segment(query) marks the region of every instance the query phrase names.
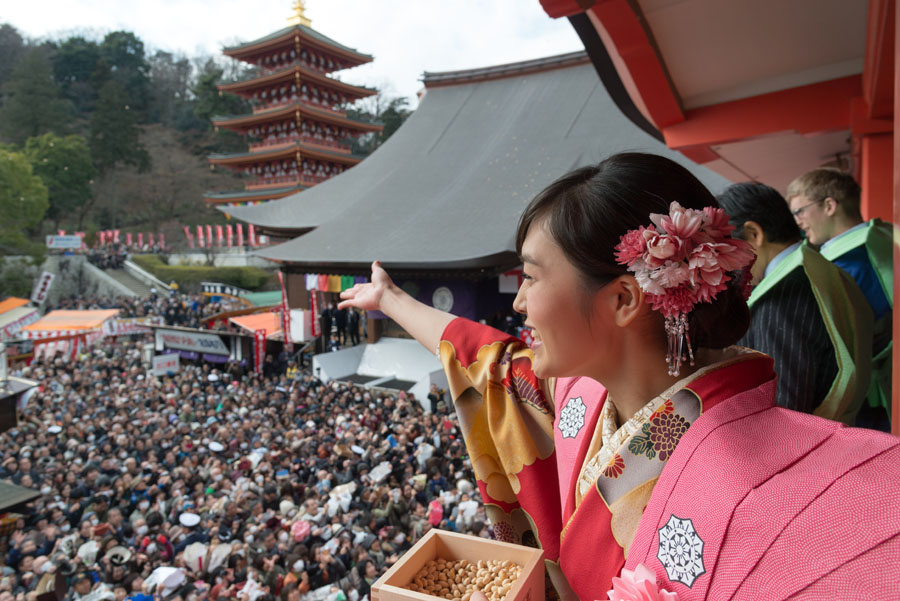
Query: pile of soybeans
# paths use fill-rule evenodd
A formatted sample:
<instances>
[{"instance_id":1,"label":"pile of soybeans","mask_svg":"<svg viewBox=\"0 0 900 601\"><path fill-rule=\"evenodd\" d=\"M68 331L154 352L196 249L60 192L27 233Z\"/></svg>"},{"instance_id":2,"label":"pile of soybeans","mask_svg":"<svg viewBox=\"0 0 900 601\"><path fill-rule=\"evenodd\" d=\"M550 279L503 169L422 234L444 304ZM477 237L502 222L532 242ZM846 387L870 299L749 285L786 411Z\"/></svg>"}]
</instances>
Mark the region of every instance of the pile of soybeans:
<instances>
[{"instance_id":1,"label":"pile of soybeans","mask_svg":"<svg viewBox=\"0 0 900 601\"><path fill-rule=\"evenodd\" d=\"M468 601L474 591L480 591L491 601L502 601L522 571L520 566L512 561L480 560L473 562L466 560L446 560L440 559L427 561L406 588L418 592L450 600Z\"/></svg>"}]
</instances>

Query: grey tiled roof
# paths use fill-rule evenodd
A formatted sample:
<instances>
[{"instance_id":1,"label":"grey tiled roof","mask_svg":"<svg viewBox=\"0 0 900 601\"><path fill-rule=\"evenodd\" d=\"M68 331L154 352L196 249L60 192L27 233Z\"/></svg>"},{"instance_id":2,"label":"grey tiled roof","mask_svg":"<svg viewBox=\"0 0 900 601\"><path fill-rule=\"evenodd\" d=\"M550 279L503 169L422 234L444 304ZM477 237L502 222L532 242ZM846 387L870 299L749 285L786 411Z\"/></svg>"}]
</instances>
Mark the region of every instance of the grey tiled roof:
<instances>
[{"instance_id":1,"label":"grey tiled roof","mask_svg":"<svg viewBox=\"0 0 900 601\"><path fill-rule=\"evenodd\" d=\"M287 243L261 250L258 254L272 260L311 265L364 265L377 257L390 266L409 268L459 268L508 262L515 250L514 233L519 215L534 195L562 174L578 166L591 164L619 151L644 151L665 155L690 168L714 192L722 190L729 182L668 148L633 125L614 105L590 63L575 63L566 55L560 68L429 89L414 114L383 146L355 167L300 194L256 206L228 209L234 217L261 226L281 229L315 229Z\"/></svg>"}]
</instances>

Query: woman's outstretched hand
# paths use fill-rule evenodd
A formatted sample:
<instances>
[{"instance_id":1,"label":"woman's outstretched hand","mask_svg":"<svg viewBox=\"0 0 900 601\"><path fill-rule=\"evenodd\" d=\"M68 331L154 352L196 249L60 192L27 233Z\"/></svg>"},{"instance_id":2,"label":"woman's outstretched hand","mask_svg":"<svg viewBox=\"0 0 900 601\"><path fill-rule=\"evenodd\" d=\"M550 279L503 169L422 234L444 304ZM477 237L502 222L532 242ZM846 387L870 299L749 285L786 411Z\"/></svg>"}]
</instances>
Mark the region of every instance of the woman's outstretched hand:
<instances>
[{"instance_id":1,"label":"woman's outstretched hand","mask_svg":"<svg viewBox=\"0 0 900 601\"><path fill-rule=\"evenodd\" d=\"M436 309L417 300L396 286L379 261L375 261L372 265L371 283L357 284L341 293L342 301L338 304L339 308L355 307L367 311L379 311L394 321L431 352L435 352L445 328L454 319L453 315Z\"/></svg>"},{"instance_id":2,"label":"woman's outstretched hand","mask_svg":"<svg viewBox=\"0 0 900 601\"><path fill-rule=\"evenodd\" d=\"M374 261L372 264L371 283L358 284L340 293L341 300L337 308L355 307L364 310L382 310L381 301L385 292L394 286L393 282L382 266L380 261Z\"/></svg>"}]
</instances>

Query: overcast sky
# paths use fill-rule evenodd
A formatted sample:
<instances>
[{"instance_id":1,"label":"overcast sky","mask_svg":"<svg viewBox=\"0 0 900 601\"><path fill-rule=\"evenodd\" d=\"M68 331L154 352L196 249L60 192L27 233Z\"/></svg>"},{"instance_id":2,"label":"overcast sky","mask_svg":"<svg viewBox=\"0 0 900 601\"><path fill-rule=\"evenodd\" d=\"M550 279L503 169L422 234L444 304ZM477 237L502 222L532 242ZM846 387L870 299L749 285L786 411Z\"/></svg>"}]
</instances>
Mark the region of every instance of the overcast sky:
<instances>
[{"instance_id":1,"label":"overcast sky","mask_svg":"<svg viewBox=\"0 0 900 601\"><path fill-rule=\"evenodd\" d=\"M313 28L345 45L374 56L374 63L347 71L341 78L348 82L379 87L391 95L413 96L421 86L419 79L424 71L446 71L512 62L584 49L567 19L550 19L535 0L306 0L307 12ZM63 38L74 32L91 34L98 39L111 30L130 30L142 39L150 52L160 49L193 57L199 54L220 54L223 46L256 39L287 26L286 20L292 13L292 0L46 0L31 2L9 0L0 12L0 21L12 24L27 38Z\"/></svg>"}]
</instances>

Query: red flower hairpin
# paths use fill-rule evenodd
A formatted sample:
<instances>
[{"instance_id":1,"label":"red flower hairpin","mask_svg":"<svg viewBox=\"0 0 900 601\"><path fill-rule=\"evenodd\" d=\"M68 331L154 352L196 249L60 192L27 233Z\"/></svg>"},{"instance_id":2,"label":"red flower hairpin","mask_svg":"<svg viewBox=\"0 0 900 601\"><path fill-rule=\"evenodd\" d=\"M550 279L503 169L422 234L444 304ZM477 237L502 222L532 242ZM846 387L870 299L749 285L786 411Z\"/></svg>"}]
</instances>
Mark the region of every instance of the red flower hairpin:
<instances>
[{"instance_id":1,"label":"red flower hairpin","mask_svg":"<svg viewBox=\"0 0 900 601\"><path fill-rule=\"evenodd\" d=\"M663 312L668 340L667 360L670 375L679 375L682 362L688 359L694 364L687 316L698 302L711 302L727 286L732 277L729 272L748 269L756 256L747 242L729 236L734 229L728 222L728 215L720 208L706 206L703 210L687 209L673 201L668 215L650 214L652 225L627 232L615 248L617 262L632 271L654 310Z\"/></svg>"}]
</instances>

